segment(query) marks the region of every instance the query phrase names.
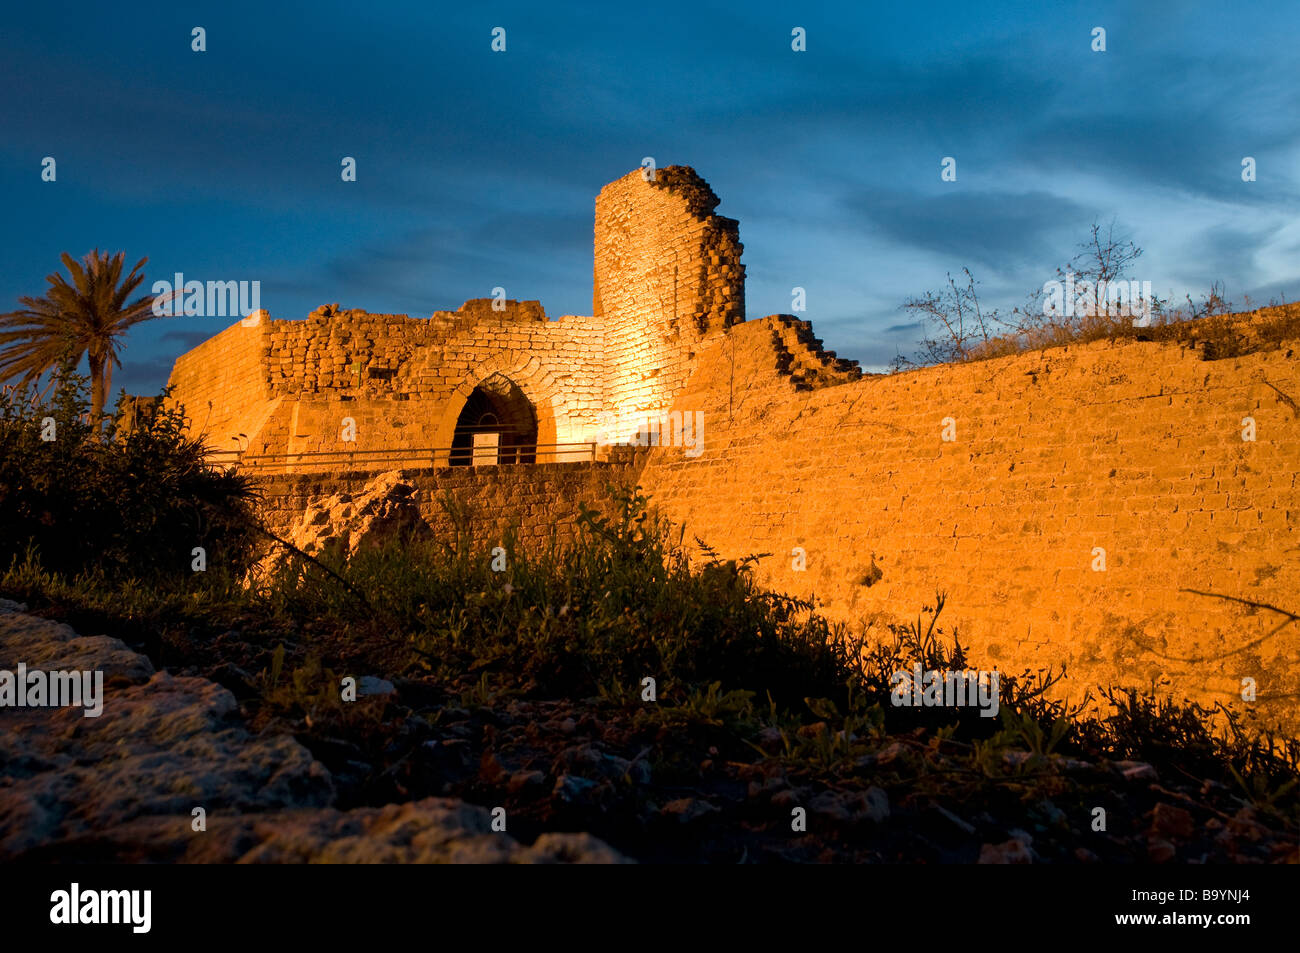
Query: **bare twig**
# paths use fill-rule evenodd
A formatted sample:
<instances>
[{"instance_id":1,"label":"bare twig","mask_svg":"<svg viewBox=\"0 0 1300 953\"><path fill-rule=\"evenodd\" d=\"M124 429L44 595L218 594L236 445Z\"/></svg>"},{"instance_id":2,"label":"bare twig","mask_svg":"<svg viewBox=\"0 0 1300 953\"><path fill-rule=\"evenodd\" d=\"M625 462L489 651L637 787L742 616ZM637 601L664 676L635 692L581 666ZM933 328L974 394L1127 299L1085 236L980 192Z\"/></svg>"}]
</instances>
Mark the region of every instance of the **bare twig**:
<instances>
[{"instance_id":1,"label":"bare twig","mask_svg":"<svg viewBox=\"0 0 1300 953\"><path fill-rule=\"evenodd\" d=\"M365 594L342 577L336 572L314 557L258 524L255 528L260 532L293 553L310 562L337 581L347 590L358 598L367 610L373 612L374 610Z\"/></svg>"}]
</instances>

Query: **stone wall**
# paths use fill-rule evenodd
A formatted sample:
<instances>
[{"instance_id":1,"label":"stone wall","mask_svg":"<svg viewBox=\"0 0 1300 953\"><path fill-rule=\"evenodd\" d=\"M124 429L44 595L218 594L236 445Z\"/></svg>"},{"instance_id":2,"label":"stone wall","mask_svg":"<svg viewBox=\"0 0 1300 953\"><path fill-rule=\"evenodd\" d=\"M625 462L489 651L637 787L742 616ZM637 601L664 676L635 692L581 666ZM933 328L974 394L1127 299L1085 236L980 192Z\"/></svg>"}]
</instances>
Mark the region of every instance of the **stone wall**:
<instances>
[{"instance_id":1,"label":"stone wall","mask_svg":"<svg viewBox=\"0 0 1300 953\"><path fill-rule=\"evenodd\" d=\"M704 453L693 460L674 447L651 450L640 482L665 513L728 557L767 552L760 577L775 588L822 601L830 615L856 623L911 619L943 589L949 594L945 622L957 625L974 661L1006 670L1066 665L1074 693L1097 683L1139 685L1167 679L1173 691L1205 702L1241 700L1242 677L1257 679L1260 711L1295 721L1300 690L1300 624L1275 631L1283 616L1182 590L1203 590L1300 611L1300 344L1214 362L1175 344L1101 342L812 388L786 370L770 329L777 318L737 326L703 352L699 370L674 407L706 414ZM1257 440L1243 442L1243 417L1256 421ZM795 571L792 550L806 551L806 569ZM952 418L956 440L943 441L944 418ZM1104 571L1097 571L1097 547L1105 551Z\"/></svg>"},{"instance_id":2,"label":"stone wall","mask_svg":"<svg viewBox=\"0 0 1300 953\"><path fill-rule=\"evenodd\" d=\"M569 444L592 439L602 402L604 368L601 335L593 319L569 315L551 322L537 302L504 301L504 310L493 310L491 299L469 301L456 312L439 312L426 319L323 307L303 321L265 320L251 329L237 324L179 359L171 379L195 426L207 433L214 449L234 450L236 434L246 435L240 443L255 454L449 447L464 400L483 379L502 372L518 385L536 409L540 444ZM198 411L214 397L219 409L206 421ZM355 423L355 441L343 440L343 424L348 417ZM554 459L544 451L538 459Z\"/></svg>"},{"instance_id":3,"label":"stone wall","mask_svg":"<svg viewBox=\"0 0 1300 953\"><path fill-rule=\"evenodd\" d=\"M191 422L191 433L205 437L213 450L238 450L241 442L234 439L241 433L251 437L278 402L272 399L265 368L270 329L264 321L252 326L236 323L178 358L168 381L173 388L172 403L182 404Z\"/></svg>"},{"instance_id":4,"label":"stone wall","mask_svg":"<svg viewBox=\"0 0 1300 953\"><path fill-rule=\"evenodd\" d=\"M712 214L720 201L706 183L688 167L672 166L657 170L650 182L639 169L602 188L595 204L593 313L605 330L606 404L610 412L622 416L665 410L693 372L693 359L702 341L744 318L744 277L737 221Z\"/></svg>"},{"instance_id":5,"label":"stone wall","mask_svg":"<svg viewBox=\"0 0 1300 953\"><path fill-rule=\"evenodd\" d=\"M174 401L185 405L194 426L216 450L243 450L256 455L449 447L465 400L484 379L500 373L517 385L537 415L539 445L591 442L603 431L602 411L621 417L665 410L690 376L698 349L729 326L744 320L744 269L736 221L713 215L719 199L693 170L673 165L646 179L639 169L605 187L597 198L594 232L594 315L549 320L539 302L477 299L424 319L323 306L301 321L273 320L263 311L251 326L235 325L179 358L173 371ZM539 461L569 460L573 454L556 454L539 447ZM355 440L344 440L344 422L354 423ZM629 428L613 427L614 439L627 437Z\"/></svg>"},{"instance_id":6,"label":"stone wall","mask_svg":"<svg viewBox=\"0 0 1300 953\"><path fill-rule=\"evenodd\" d=\"M472 506L490 534L516 522L530 540L571 536L579 501L601 499L609 476L638 479L665 513L729 558L764 552L762 582L822 602L828 614L861 626L912 618L943 589L949 596L944 622L958 626L975 662L1008 670L1065 665L1074 696L1095 685L1167 683L1170 691L1206 702L1239 700L1243 677L1257 680L1260 711L1295 721L1300 690L1300 623L1278 629L1280 615L1191 589L1300 611L1300 371L1295 342L1222 361L1177 344L1100 342L891 376L868 376L822 349L807 323L785 314L746 323L737 222L714 215L719 199L691 169L668 166L648 181L639 169L603 188L595 203L593 316L549 320L538 303L475 301L425 319L322 308L303 321L269 321L230 328L179 359L171 378L196 427L219 449L246 445L254 454L450 447L459 414L476 385L499 373L513 381L537 413L539 444L590 441L605 427L600 414L703 413L703 455L668 446L635 455L636 464L556 464L542 451L535 466L426 470L417 476L430 523L447 528L435 497L446 490ZM269 478L272 517L282 522L360 476L346 473ZM1242 441L1245 417L1254 418L1257 440ZM341 439L350 417L356 441Z\"/></svg>"},{"instance_id":7,"label":"stone wall","mask_svg":"<svg viewBox=\"0 0 1300 953\"><path fill-rule=\"evenodd\" d=\"M440 500L447 493L468 510L473 538L494 543L503 539L508 528L517 527L519 540L529 551L537 551L553 539L560 544L576 540L580 508L584 505L603 514L612 513L610 485L626 485L633 479L627 464L601 462L586 464L539 464L498 467L444 468L402 471L403 480L416 488L419 515L440 538L453 540L455 526ZM287 533L308 507L338 492L358 494L377 476L373 471L350 471L333 474L299 474L259 477L256 483L266 502L262 508L268 527L279 534Z\"/></svg>"}]
</instances>

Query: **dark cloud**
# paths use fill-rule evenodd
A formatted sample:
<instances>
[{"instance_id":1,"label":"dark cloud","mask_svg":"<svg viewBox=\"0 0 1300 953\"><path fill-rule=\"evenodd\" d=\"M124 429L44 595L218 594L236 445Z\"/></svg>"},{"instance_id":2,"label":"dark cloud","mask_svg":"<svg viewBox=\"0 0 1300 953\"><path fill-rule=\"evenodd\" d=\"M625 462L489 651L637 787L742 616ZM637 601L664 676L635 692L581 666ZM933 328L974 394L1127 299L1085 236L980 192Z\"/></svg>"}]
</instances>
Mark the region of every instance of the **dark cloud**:
<instances>
[{"instance_id":1,"label":"dark cloud","mask_svg":"<svg viewBox=\"0 0 1300 953\"><path fill-rule=\"evenodd\" d=\"M1300 195L1277 171L1282 162L1261 159L1262 153L1293 153L1300 144L1289 132L1282 136L1259 132L1228 121L1215 112L1199 113L1194 123L1181 110L1171 109L1151 113L1091 114L1043 117L1024 135L1022 155L1026 166L1042 172L1063 174L1091 173L1124 188L1148 187L1187 198L1210 199L1248 207L1271 206L1281 201L1296 202ZM1272 174L1267 182L1243 183L1241 160L1251 154Z\"/></svg>"},{"instance_id":2,"label":"dark cloud","mask_svg":"<svg viewBox=\"0 0 1300 953\"><path fill-rule=\"evenodd\" d=\"M1257 229L1246 229L1227 226L1215 226L1194 235L1188 243L1189 251L1177 274L1178 279L1194 289L1207 289L1214 281L1231 279L1239 288L1248 287L1258 282L1260 269L1256 259L1260 249L1269 244L1281 231L1281 225Z\"/></svg>"},{"instance_id":3,"label":"dark cloud","mask_svg":"<svg viewBox=\"0 0 1300 953\"><path fill-rule=\"evenodd\" d=\"M1228 296L1240 306L1245 306L1245 299L1248 295L1254 308L1272 304L1285 304L1300 301L1300 273L1286 278L1272 281L1243 290L1238 295L1238 289L1232 288L1227 289Z\"/></svg>"},{"instance_id":4,"label":"dark cloud","mask_svg":"<svg viewBox=\"0 0 1300 953\"><path fill-rule=\"evenodd\" d=\"M493 287L504 286L508 298L540 300L549 313L584 313L590 297L591 215L519 213L500 215L484 221L413 230L396 236L393 240L353 249L323 265L324 285L381 293L385 300L406 302L411 314L453 309L470 298L491 297Z\"/></svg>"},{"instance_id":5,"label":"dark cloud","mask_svg":"<svg viewBox=\"0 0 1300 953\"><path fill-rule=\"evenodd\" d=\"M922 322L910 322L908 323L894 324L883 329L883 334L900 334L919 335L924 331L924 326Z\"/></svg>"},{"instance_id":6,"label":"dark cloud","mask_svg":"<svg viewBox=\"0 0 1300 953\"><path fill-rule=\"evenodd\" d=\"M119 388L124 388L128 394L141 395L153 395L158 393L165 383L173 367L174 359L162 357L140 357L129 353L122 356L122 366L114 371L112 388L115 395Z\"/></svg>"},{"instance_id":7,"label":"dark cloud","mask_svg":"<svg viewBox=\"0 0 1300 953\"><path fill-rule=\"evenodd\" d=\"M1079 234L1090 220L1088 209L1068 199L1042 192L1010 193L954 191L946 194L926 195L878 188L852 195L844 204L847 213L895 242L930 252L952 263L952 271L967 265L981 265L993 271L1005 271L1031 264L1043 266L1043 248L1059 246L1071 236Z\"/></svg>"}]
</instances>

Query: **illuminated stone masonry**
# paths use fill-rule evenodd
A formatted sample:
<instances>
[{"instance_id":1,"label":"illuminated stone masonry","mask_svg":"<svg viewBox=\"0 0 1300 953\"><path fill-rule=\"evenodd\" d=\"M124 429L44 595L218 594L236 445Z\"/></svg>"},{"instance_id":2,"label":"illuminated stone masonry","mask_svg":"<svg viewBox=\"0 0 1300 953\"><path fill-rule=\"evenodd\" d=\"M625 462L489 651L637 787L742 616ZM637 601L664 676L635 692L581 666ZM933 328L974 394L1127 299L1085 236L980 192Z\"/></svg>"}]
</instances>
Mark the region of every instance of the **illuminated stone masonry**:
<instances>
[{"instance_id":1,"label":"illuminated stone masonry","mask_svg":"<svg viewBox=\"0 0 1300 953\"><path fill-rule=\"evenodd\" d=\"M603 188L595 205L593 315L548 319L540 302L480 298L424 319L324 306L299 321L274 320L259 311L177 359L172 375L173 399L185 407L193 428L217 451L292 472L337 468L341 454L352 454L351 464L449 465L576 462L607 457L606 441L620 442L654 427L691 376L708 344L744 319L744 269L736 221L713 214L719 199L693 170L675 165L648 175L637 170ZM790 343L781 372L801 380L857 377L856 367L821 352L806 323L781 315L769 320L776 336Z\"/></svg>"},{"instance_id":2,"label":"illuminated stone masonry","mask_svg":"<svg viewBox=\"0 0 1300 953\"><path fill-rule=\"evenodd\" d=\"M548 319L538 302L478 300L424 319L324 307L302 321L245 319L177 360L171 381L193 424L215 447L253 455L359 452L356 461L299 456L282 467L274 518L288 528L296 509L365 483L366 474L405 468L423 520L439 532L435 495L449 491L474 503L484 520L518 524L525 540L573 536L580 504L598 503L605 482L638 483L664 514L729 560L767 552L758 569L763 584L817 601L830 616L880 631L948 594L944 622L958 627L973 662L987 669L1067 668L1063 693L1075 698L1098 685L1155 686L1209 704L1244 705L1291 726L1300 725L1300 625L1263 605L1300 612L1300 341L1271 342L1218 361L1196 347L1150 341L1101 341L886 376L869 374L823 350L807 322L783 314L746 322L738 223L713 214L719 199L691 169L670 166L648 182L638 170L604 187L595 202L593 315ZM643 431L683 435L682 444L626 453L594 444L626 441ZM1236 318L1245 340L1271 311Z\"/></svg>"}]
</instances>

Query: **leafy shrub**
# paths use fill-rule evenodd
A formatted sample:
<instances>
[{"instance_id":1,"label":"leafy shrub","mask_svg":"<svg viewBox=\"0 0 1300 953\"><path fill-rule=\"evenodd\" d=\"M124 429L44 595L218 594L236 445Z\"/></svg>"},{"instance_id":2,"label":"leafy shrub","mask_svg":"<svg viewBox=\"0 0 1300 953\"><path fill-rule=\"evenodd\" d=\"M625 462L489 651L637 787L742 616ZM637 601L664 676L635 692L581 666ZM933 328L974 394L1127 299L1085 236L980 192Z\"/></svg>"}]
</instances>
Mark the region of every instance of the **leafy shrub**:
<instances>
[{"instance_id":1,"label":"leafy shrub","mask_svg":"<svg viewBox=\"0 0 1300 953\"><path fill-rule=\"evenodd\" d=\"M0 394L0 558L4 565L33 548L45 570L73 575L94 570L110 578L154 579L192 574L193 548L203 546L207 563L236 571L250 560L256 535L252 488L243 476L213 471L204 464L204 445L186 436L180 409L165 410L128 432L109 439L90 421L86 378L64 372L47 401L29 391L6 387Z\"/></svg>"}]
</instances>

